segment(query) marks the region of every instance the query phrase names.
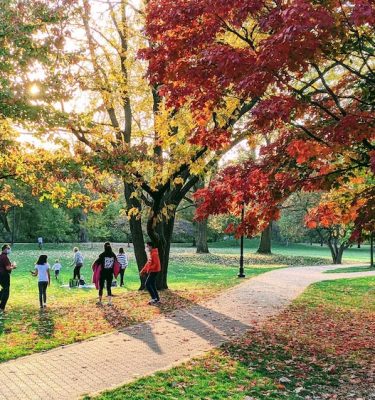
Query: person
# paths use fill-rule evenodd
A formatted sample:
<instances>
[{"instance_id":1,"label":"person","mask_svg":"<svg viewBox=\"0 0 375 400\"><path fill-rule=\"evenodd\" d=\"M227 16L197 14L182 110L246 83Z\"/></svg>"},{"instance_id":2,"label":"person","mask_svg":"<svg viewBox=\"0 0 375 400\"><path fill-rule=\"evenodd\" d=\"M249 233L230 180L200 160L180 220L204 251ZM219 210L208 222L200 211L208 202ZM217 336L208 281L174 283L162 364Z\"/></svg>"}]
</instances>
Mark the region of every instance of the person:
<instances>
[{"instance_id":1,"label":"person","mask_svg":"<svg viewBox=\"0 0 375 400\"><path fill-rule=\"evenodd\" d=\"M74 247L73 252L74 250L74 257L73 264L74 268L73 275L73 279L78 279L79 281L81 277L80 272L82 265L83 267L83 262L84 258L78 247Z\"/></svg>"},{"instance_id":2,"label":"person","mask_svg":"<svg viewBox=\"0 0 375 400\"><path fill-rule=\"evenodd\" d=\"M54 270L55 275L55 279L58 279L59 274L62 267L62 266L58 259L56 259L54 265L52 267L53 272Z\"/></svg>"},{"instance_id":3,"label":"person","mask_svg":"<svg viewBox=\"0 0 375 400\"><path fill-rule=\"evenodd\" d=\"M96 263L100 266L101 270L99 280L99 292L98 305L102 305L102 298L105 281L106 282L106 286L108 301L108 305L112 306L112 294L111 287L114 274L114 268L117 258L109 242L104 243L104 251L100 254Z\"/></svg>"},{"instance_id":4,"label":"person","mask_svg":"<svg viewBox=\"0 0 375 400\"><path fill-rule=\"evenodd\" d=\"M0 312L4 312L7 303L9 298L10 290L10 275L12 270L16 268L16 263L11 263L8 257L11 252L11 248L7 243L2 246L0 257L0 283L1 287L0 294Z\"/></svg>"},{"instance_id":5,"label":"person","mask_svg":"<svg viewBox=\"0 0 375 400\"><path fill-rule=\"evenodd\" d=\"M43 237L38 237L37 240L39 249L42 250L43 244Z\"/></svg>"},{"instance_id":6,"label":"person","mask_svg":"<svg viewBox=\"0 0 375 400\"><path fill-rule=\"evenodd\" d=\"M160 298L156 286L156 279L158 274L161 270L161 266L160 261L158 250L153 244L152 242L147 242L147 249L149 253L149 258L147 262L140 272L140 276L147 275L145 283L146 288L150 294L151 298L148 304L152 305L156 305L160 303Z\"/></svg>"},{"instance_id":7,"label":"person","mask_svg":"<svg viewBox=\"0 0 375 400\"><path fill-rule=\"evenodd\" d=\"M42 309L46 307L47 297L47 286L50 285L50 267L47 261L47 255L40 255L35 267L34 271L30 271L33 276L38 276L39 299L40 307Z\"/></svg>"},{"instance_id":8,"label":"person","mask_svg":"<svg viewBox=\"0 0 375 400\"><path fill-rule=\"evenodd\" d=\"M120 287L124 286L124 275L125 271L128 266L128 255L125 253L123 247L119 248L119 252L117 255L117 259L120 264Z\"/></svg>"}]
</instances>

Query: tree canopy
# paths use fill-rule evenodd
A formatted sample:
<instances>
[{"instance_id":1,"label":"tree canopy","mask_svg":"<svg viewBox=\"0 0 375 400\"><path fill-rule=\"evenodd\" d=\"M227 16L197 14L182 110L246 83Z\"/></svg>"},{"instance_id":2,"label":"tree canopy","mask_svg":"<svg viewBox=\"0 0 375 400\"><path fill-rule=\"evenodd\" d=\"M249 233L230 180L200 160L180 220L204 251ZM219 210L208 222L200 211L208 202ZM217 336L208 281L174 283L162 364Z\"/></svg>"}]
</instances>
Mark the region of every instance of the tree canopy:
<instances>
[{"instance_id":1,"label":"tree canopy","mask_svg":"<svg viewBox=\"0 0 375 400\"><path fill-rule=\"evenodd\" d=\"M274 135L275 140L261 148L257 159L226 168L216 180L198 194L202 203L197 215L204 217L210 214L233 212L238 214L244 203L248 205L244 223L236 227L236 234L246 233L251 236L265 227L268 222L278 218L280 204L292 193L299 190L311 191L320 190L333 191L354 185L358 176L368 175L373 176L375 151L374 108L374 35L375 7L373 1L355 0L346 2L297 0L284 2L255 0L243 2L231 1L184 1L156 0L149 3L147 33L155 45L144 55L150 61L149 75L152 82L159 83L170 104L189 104L196 119L204 125L197 141L208 145L231 137L231 132L215 127L215 112L225 106L227 99L234 98L242 104L251 104L242 117L243 128L251 139L255 135ZM341 195L358 230L374 228L374 213L363 210L374 210L375 193L372 179L362 184L355 196ZM364 212L367 218L360 217Z\"/></svg>"}]
</instances>

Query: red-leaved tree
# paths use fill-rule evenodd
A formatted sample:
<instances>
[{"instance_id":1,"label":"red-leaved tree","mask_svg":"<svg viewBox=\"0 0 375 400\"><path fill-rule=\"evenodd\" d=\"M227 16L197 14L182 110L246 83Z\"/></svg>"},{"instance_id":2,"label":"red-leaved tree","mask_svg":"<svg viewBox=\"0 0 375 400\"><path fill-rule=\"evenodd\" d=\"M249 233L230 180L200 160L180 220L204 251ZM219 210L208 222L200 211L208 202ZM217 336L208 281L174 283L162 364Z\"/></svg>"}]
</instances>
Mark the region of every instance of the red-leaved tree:
<instances>
[{"instance_id":1,"label":"red-leaved tree","mask_svg":"<svg viewBox=\"0 0 375 400\"><path fill-rule=\"evenodd\" d=\"M147 33L153 45L143 56L149 60L149 77L172 105L189 104L202 127L195 141L207 146L232 134L218 128L215 111L226 107L228 99L235 98L241 104L257 104L242 114L242 129L250 135L273 135L275 141L261 148L257 159L225 169L209 187L199 192L200 206L197 217L230 212L237 213L246 204L245 223L232 228L238 235L242 233L252 236L268 225L269 221L277 218L279 205L294 191L332 190L341 186L358 174L374 175L375 169L375 115L374 111L375 79L374 34L375 6L372 0L329 0L313 1L309 0L273 1L252 0L239 2L232 0L154 0L149 3L147 25ZM355 221L357 230L374 230L374 213L361 209ZM375 198L375 188L371 185L356 195L363 208ZM360 215L367 215L366 225Z\"/></svg>"}]
</instances>

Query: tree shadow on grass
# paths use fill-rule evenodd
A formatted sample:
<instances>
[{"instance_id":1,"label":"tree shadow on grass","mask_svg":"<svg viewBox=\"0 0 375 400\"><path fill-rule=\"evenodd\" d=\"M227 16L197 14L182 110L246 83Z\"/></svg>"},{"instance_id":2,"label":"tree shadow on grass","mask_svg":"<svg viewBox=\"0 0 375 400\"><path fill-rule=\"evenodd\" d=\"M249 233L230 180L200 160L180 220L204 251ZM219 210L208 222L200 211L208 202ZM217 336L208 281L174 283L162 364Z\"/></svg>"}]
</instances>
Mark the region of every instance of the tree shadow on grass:
<instances>
[{"instance_id":1,"label":"tree shadow on grass","mask_svg":"<svg viewBox=\"0 0 375 400\"><path fill-rule=\"evenodd\" d=\"M41 309L39 312L38 316L38 320L36 329L37 333L40 338L48 339L54 336L55 326L53 318L51 315L50 311L45 309Z\"/></svg>"},{"instance_id":2,"label":"tree shadow on grass","mask_svg":"<svg viewBox=\"0 0 375 400\"><path fill-rule=\"evenodd\" d=\"M136 324L138 321L134 318L129 316L126 311L120 308L113 304L112 306L101 306L100 310L101 310L103 317L113 328L118 330Z\"/></svg>"}]
</instances>

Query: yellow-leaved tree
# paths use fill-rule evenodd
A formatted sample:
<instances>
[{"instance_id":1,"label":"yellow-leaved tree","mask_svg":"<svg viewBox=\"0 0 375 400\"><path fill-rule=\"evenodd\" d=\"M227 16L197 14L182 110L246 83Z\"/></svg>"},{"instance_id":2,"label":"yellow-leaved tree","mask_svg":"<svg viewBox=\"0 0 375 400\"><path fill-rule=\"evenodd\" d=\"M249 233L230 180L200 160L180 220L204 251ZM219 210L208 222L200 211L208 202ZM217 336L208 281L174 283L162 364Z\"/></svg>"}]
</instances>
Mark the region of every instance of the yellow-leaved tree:
<instances>
[{"instance_id":1,"label":"yellow-leaved tree","mask_svg":"<svg viewBox=\"0 0 375 400\"><path fill-rule=\"evenodd\" d=\"M246 134L245 129L237 129L238 121L257 101L246 102L235 97L228 97L223 104L211 111L202 110L202 119L192 115L187 104L171 107L164 98L162 82L151 85L147 78L147 63L139 57L139 51L153 46L144 35L145 3L140 2L139 9L126 0L92 3L87 0L77 0L75 11L70 17L72 36L62 47L59 67L65 79L65 87L61 88L61 98L70 98L69 102L61 100L59 112L66 116L60 128L73 136L81 144L80 155L92 169L116 175L122 182L127 211L138 268L142 268L146 261L145 240L142 231L142 218L147 217L147 234L159 249L162 268L158 283L158 288L167 288L167 275L171 240L177 206L211 166L217 163L218 158L242 140ZM216 130L217 136L208 143L202 144L208 128Z\"/></svg>"}]
</instances>

